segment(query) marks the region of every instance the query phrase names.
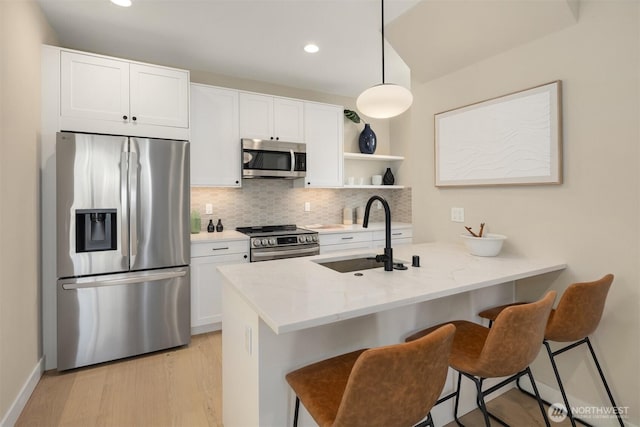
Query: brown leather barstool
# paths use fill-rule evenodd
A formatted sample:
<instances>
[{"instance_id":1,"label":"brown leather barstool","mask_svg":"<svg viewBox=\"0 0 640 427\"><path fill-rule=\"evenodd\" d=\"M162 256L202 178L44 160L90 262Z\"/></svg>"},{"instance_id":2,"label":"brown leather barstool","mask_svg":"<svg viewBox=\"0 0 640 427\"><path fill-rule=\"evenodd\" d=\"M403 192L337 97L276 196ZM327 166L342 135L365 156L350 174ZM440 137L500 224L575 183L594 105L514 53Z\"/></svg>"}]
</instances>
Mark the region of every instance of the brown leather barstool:
<instances>
[{"instance_id":1,"label":"brown leather barstool","mask_svg":"<svg viewBox=\"0 0 640 427\"><path fill-rule=\"evenodd\" d=\"M409 427L420 422L419 426L432 425L430 410L443 389L447 374L449 356L455 330L454 325L446 325L421 339L410 343L404 343L365 350L360 350L318 362L301 368L286 375L286 379L296 395L294 425L296 427L300 401L320 427L325 427L375 427Z\"/></svg>"},{"instance_id":2,"label":"brown leather barstool","mask_svg":"<svg viewBox=\"0 0 640 427\"><path fill-rule=\"evenodd\" d=\"M559 301L556 309L551 311L548 321L543 342L548 353L571 424L575 427L577 420L584 424L589 425L583 421L574 417L555 361L555 356L586 343L589 349L613 408L617 407L588 336L596 330L602 316L607 295L614 278L613 274L608 274L600 279L592 282L575 283L569 286L563 294ZM520 303L514 303L485 310L479 313L479 316L493 322L503 309ZM549 341L565 343L572 343L555 351L551 350ZM615 411L620 425L624 426L620 413ZM522 392L529 393L519 387Z\"/></svg>"},{"instance_id":3,"label":"brown leather barstool","mask_svg":"<svg viewBox=\"0 0 640 427\"><path fill-rule=\"evenodd\" d=\"M437 403L456 397L454 415L457 424L463 426L458 417L458 408L461 379L463 375L474 382L477 392L477 403L484 416L486 426L490 426L490 417L502 424L508 425L487 410L484 400L484 396L527 374L532 383L546 425L550 426L545 409L537 391L529 365L535 359L541 347L547 320L556 296L556 291L549 291L544 298L536 302L505 308L497 317L491 329L475 323L461 320L449 322L456 326L456 332L448 365L459 372L456 392L439 399ZM488 378L499 378L510 377L485 390L482 390L483 381ZM435 326L409 336L406 341L418 339L439 326Z\"/></svg>"}]
</instances>

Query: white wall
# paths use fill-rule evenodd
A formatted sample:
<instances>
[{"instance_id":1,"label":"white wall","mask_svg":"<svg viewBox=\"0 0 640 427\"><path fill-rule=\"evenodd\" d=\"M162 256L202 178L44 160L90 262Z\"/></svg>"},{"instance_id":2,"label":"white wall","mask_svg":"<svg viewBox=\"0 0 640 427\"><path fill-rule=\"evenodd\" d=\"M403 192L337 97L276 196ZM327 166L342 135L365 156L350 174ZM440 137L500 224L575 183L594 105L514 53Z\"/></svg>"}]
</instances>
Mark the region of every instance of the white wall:
<instances>
[{"instance_id":1,"label":"white wall","mask_svg":"<svg viewBox=\"0 0 640 427\"><path fill-rule=\"evenodd\" d=\"M40 117L40 44L44 41L53 39L51 31L35 2L23 0L0 1L0 186L0 425L11 425L19 413L29 394L24 391L33 385L39 376L41 354L39 263L39 139Z\"/></svg>"},{"instance_id":2,"label":"white wall","mask_svg":"<svg viewBox=\"0 0 640 427\"><path fill-rule=\"evenodd\" d=\"M458 241L464 225L450 222L450 207L465 207L465 224L477 228L480 222L486 222L490 230L509 236L504 250L533 256L553 255L563 257L570 267L563 273L521 283L518 289L521 298L536 298L549 288L562 292L570 282L596 279L609 272L616 275L600 326L592 338L619 405L629 407L629 421L640 425L639 318L640 253L639 168L640 66L639 2L634 1L582 1L576 25L422 85L413 84L415 100L412 110L392 123L391 136L396 141L403 141L406 157L402 173L410 174L414 189L413 196L414 241ZM433 114L558 79L563 81L564 149L564 183L559 186L460 188L435 188L433 172L434 153ZM602 386L593 381L595 370L582 350L560 356L560 368L571 395L595 405L608 405ZM533 368L538 380L557 388L546 354L540 354Z\"/></svg>"}]
</instances>

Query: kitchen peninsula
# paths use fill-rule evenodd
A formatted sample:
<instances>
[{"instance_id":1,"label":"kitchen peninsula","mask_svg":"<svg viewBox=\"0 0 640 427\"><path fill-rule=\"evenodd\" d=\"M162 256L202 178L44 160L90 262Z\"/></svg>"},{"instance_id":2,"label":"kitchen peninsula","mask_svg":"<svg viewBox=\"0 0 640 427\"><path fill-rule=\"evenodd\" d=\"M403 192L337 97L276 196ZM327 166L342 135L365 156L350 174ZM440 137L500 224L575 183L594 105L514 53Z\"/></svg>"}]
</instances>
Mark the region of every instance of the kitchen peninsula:
<instances>
[{"instance_id":1,"label":"kitchen peninsula","mask_svg":"<svg viewBox=\"0 0 640 427\"><path fill-rule=\"evenodd\" d=\"M317 262L375 254L375 250L361 250L262 263L220 266L219 270L224 278L223 295L223 418L225 426L280 426L291 425L294 398L284 379L286 373L306 364L356 349L398 343L418 328L453 319L473 319L478 310L487 306L512 301L514 297L514 284L516 280L565 269L566 265L561 259L530 259L508 254L487 258L470 256L461 244L428 243L395 247L395 260L405 260L408 270L387 272L379 268L339 274ZM447 422L451 412L443 404L437 413L437 423ZM300 425L313 425L306 411L301 410ZM411 267L413 255L420 256L420 267ZM471 399L461 403L463 409L475 406ZM449 378L445 391L453 387Z\"/></svg>"}]
</instances>

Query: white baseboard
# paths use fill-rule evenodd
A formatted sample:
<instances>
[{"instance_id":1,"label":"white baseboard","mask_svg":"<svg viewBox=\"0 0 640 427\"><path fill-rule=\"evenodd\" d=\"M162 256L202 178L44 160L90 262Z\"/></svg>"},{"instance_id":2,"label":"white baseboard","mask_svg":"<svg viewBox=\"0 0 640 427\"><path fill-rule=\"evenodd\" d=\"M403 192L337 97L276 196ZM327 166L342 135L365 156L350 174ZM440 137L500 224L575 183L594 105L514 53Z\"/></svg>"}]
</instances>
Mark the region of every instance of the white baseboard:
<instances>
[{"instance_id":1,"label":"white baseboard","mask_svg":"<svg viewBox=\"0 0 640 427\"><path fill-rule=\"evenodd\" d=\"M216 323L212 323L210 324L191 327L191 335L197 335L215 331L218 331L222 329L222 322L218 322Z\"/></svg>"},{"instance_id":2,"label":"white baseboard","mask_svg":"<svg viewBox=\"0 0 640 427\"><path fill-rule=\"evenodd\" d=\"M536 380L536 385L540 394L543 399L552 404L557 403L564 403L560 391ZM574 414L581 418L585 418L585 421L596 426L619 426L616 416L608 416L604 418L592 418L584 417L579 414ZM597 408L603 406L610 406L608 400L598 405L586 402L568 394L568 400L572 408ZM525 390L531 393L534 393L530 384L527 378L524 377L520 382L520 386ZM622 417L626 427L639 427L635 424L632 424L629 420L630 419ZM626 403L615 401L618 405L622 406ZM554 424L552 420L552 427Z\"/></svg>"},{"instance_id":3,"label":"white baseboard","mask_svg":"<svg viewBox=\"0 0 640 427\"><path fill-rule=\"evenodd\" d=\"M44 357L42 356L36 365L11 406L0 422L0 427L13 427L17 421L25 406L38 383L44 371Z\"/></svg>"}]
</instances>

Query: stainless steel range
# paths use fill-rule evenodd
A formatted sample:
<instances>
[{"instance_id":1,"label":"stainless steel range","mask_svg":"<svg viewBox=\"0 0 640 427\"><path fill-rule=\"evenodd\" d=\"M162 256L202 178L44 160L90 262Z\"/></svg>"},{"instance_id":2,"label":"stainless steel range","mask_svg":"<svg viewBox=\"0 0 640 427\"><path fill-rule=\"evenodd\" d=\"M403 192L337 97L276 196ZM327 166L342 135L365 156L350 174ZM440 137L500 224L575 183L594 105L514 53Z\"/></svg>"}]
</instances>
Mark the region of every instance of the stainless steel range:
<instances>
[{"instance_id":1,"label":"stainless steel range","mask_svg":"<svg viewBox=\"0 0 640 427\"><path fill-rule=\"evenodd\" d=\"M297 257L315 255L319 255L319 250L318 233L307 229L299 228L295 225L271 225L269 226L245 227L237 227L236 230L250 236L250 261L254 262Z\"/></svg>"}]
</instances>

